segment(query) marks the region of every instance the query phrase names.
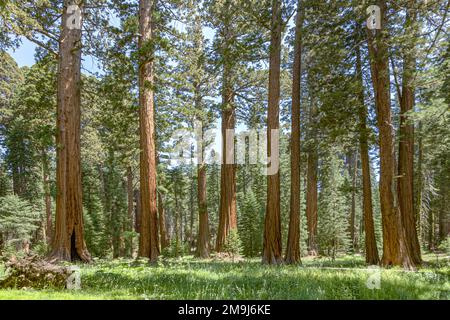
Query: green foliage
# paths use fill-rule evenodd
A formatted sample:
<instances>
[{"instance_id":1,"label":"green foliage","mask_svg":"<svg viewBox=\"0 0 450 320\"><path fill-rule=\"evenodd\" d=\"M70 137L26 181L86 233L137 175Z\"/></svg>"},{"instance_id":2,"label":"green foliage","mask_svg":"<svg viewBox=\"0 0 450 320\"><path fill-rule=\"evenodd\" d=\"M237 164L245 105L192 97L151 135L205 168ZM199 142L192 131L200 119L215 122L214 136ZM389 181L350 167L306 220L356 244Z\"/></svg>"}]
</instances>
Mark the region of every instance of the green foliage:
<instances>
[{"instance_id":1,"label":"green foliage","mask_svg":"<svg viewBox=\"0 0 450 320\"><path fill-rule=\"evenodd\" d=\"M39 225L39 213L34 210L30 205L28 201L22 199L14 195L9 195L0 198L0 234L2 235L4 243L21 245L24 240L29 240L31 237L34 231L36 231Z\"/></svg>"},{"instance_id":2,"label":"green foliage","mask_svg":"<svg viewBox=\"0 0 450 320\"><path fill-rule=\"evenodd\" d=\"M180 241L175 240L177 239L172 239L170 243L167 247L163 249L161 253L162 257L173 258L188 255L190 254L190 246L188 242L183 243Z\"/></svg>"},{"instance_id":3,"label":"green foliage","mask_svg":"<svg viewBox=\"0 0 450 320\"><path fill-rule=\"evenodd\" d=\"M239 226L239 235L242 245L242 254L247 257L254 257L260 254L262 247L263 214L264 214L252 189L250 189L244 194L240 194L238 198L240 200L238 220Z\"/></svg>"},{"instance_id":4,"label":"green foliage","mask_svg":"<svg viewBox=\"0 0 450 320\"><path fill-rule=\"evenodd\" d=\"M229 234L224 244L224 252L228 253L232 258L234 260L235 257L240 255L240 254L242 250L242 244L237 230L236 229L232 229Z\"/></svg>"},{"instance_id":5,"label":"green foliage","mask_svg":"<svg viewBox=\"0 0 450 320\"><path fill-rule=\"evenodd\" d=\"M321 169L321 191L319 197L318 228L318 237L320 252L335 259L338 253L347 250L349 237L347 233L348 227L348 207L345 200L344 178L341 174L343 170L343 161L338 158L337 150L332 149L329 155L325 158L326 161Z\"/></svg>"}]
</instances>

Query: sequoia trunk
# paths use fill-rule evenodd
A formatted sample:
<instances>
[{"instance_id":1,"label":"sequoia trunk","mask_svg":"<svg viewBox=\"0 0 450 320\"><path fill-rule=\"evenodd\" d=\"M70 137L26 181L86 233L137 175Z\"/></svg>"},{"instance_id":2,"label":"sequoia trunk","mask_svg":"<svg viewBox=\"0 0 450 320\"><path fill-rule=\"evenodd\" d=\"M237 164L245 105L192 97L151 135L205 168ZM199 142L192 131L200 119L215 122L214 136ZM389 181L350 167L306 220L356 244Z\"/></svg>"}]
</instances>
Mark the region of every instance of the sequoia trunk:
<instances>
[{"instance_id":1,"label":"sequoia trunk","mask_svg":"<svg viewBox=\"0 0 450 320\"><path fill-rule=\"evenodd\" d=\"M139 0L139 28L140 32L139 45L140 52L139 73L140 135L140 145L141 149L140 158L140 200L141 228L139 246L139 256L149 258L151 262L156 260L160 254L157 215L156 165L155 140L154 105L153 87L154 83L154 72L153 61L154 57L153 46L153 22L154 0Z\"/></svg>"},{"instance_id":2,"label":"sequoia trunk","mask_svg":"<svg viewBox=\"0 0 450 320\"><path fill-rule=\"evenodd\" d=\"M402 89L400 101L400 135L399 139L398 180L397 188L398 192L399 205L404 234L405 242L412 261L417 265L421 265L421 256L419 243L416 226L416 218L414 210L414 174L413 170L414 164L414 126L408 119L407 114L413 109L415 96L414 81L414 74L416 66L414 54L415 47L416 23L416 14L410 1L406 16L405 30L414 37L408 40L405 50L403 64L403 72Z\"/></svg>"},{"instance_id":3,"label":"sequoia trunk","mask_svg":"<svg viewBox=\"0 0 450 320\"><path fill-rule=\"evenodd\" d=\"M367 29L372 78L375 95L375 102L377 110L377 118L379 133L380 161L380 202L382 218L383 234L383 255L382 262L384 266L397 265L402 265L406 267L410 267L412 262L407 259L409 254L405 253L406 249L402 240L403 239L401 221L398 208L394 207L394 201L396 196L394 185L395 158L394 151L394 135L391 114L390 87L389 68L389 60L387 42L387 32L384 28L387 18L386 12L387 8L385 0L379 0L377 3L380 9L381 19L381 28L375 31L375 36L372 30Z\"/></svg>"},{"instance_id":4,"label":"sequoia trunk","mask_svg":"<svg viewBox=\"0 0 450 320\"><path fill-rule=\"evenodd\" d=\"M221 170L219 219L218 232L216 242L216 251L219 252L223 251L226 240L231 230L237 230L236 192L235 166L234 163L234 132L236 119L235 118L234 93L231 78L231 61L229 61L229 57L225 56L224 61L222 99L222 122L221 126L222 140L222 159ZM225 47L229 46L230 36L228 29L228 25L225 28ZM226 48L224 51L227 52Z\"/></svg>"},{"instance_id":5,"label":"sequoia trunk","mask_svg":"<svg viewBox=\"0 0 450 320\"><path fill-rule=\"evenodd\" d=\"M280 214L280 185L279 162L279 143L278 138L279 132L279 113L280 91L280 73L281 51L282 20L280 0L272 0L271 38L269 70L269 81L267 129L267 154L269 161L269 167L267 173L267 199L264 229L263 255L262 262L268 264L277 264L281 263L282 259L281 219Z\"/></svg>"},{"instance_id":6,"label":"sequoia trunk","mask_svg":"<svg viewBox=\"0 0 450 320\"><path fill-rule=\"evenodd\" d=\"M359 138L362 176L363 198L363 213L364 221L365 245L366 263L370 265L377 265L379 262L379 256L376 241L374 223L373 217L372 196L369 153L368 136L369 132L367 126L367 110L365 105L364 90L364 85L362 73L362 69L361 54L358 46L356 49L356 61L357 75L359 87L359 116L360 134Z\"/></svg>"},{"instance_id":7,"label":"sequoia trunk","mask_svg":"<svg viewBox=\"0 0 450 320\"><path fill-rule=\"evenodd\" d=\"M301 0L299 0L297 6L297 10L295 36L293 72L291 124L291 183L290 206L290 215L288 237L285 260L286 263L295 264L300 262L300 207L301 203L300 196L300 108L301 86L301 64L302 42L302 31L303 17L300 11L301 4Z\"/></svg>"},{"instance_id":8,"label":"sequoia trunk","mask_svg":"<svg viewBox=\"0 0 450 320\"><path fill-rule=\"evenodd\" d=\"M81 99L80 95L81 73L81 20L82 4L76 5L76 1L65 0L62 18L62 26L59 44L57 91L57 135L56 139L57 151L57 159L56 180L57 188L55 226L52 249L49 259L59 261L70 261L79 260L87 262L91 259L84 240L81 173L80 142L80 109ZM79 20L76 14L74 19L74 12L80 12ZM68 8L75 11L69 12Z\"/></svg>"}]
</instances>

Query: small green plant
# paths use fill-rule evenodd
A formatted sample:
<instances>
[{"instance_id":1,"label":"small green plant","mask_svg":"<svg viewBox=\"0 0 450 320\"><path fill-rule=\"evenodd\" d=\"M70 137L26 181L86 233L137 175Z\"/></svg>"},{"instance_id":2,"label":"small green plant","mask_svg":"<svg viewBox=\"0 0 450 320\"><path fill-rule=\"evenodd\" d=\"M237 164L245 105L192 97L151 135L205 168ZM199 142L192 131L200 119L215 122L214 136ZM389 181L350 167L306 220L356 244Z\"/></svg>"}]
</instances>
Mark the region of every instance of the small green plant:
<instances>
[{"instance_id":1,"label":"small green plant","mask_svg":"<svg viewBox=\"0 0 450 320\"><path fill-rule=\"evenodd\" d=\"M235 260L235 257L240 255L242 250L242 246L241 241L239 237L239 235L236 229L232 229L229 234L225 242L224 247L224 251L230 255L233 261Z\"/></svg>"},{"instance_id":2,"label":"small green plant","mask_svg":"<svg viewBox=\"0 0 450 320\"><path fill-rule=\"evenodd\" d=\"M438 247L438 250L447 254L448 256L450 253L450 236L449 236L444 240L442 241Z\"/></svg>"},{"instance_id":3,"label":"small green plant","mask_svg":"<svg viewBox=\"0 0 450 320\"><path fill-rule=\"evenodd\" d=\"M191 254L190 253L190 246L188 242L183 243L174 239L172 239L170 243L167 247L162 250L161 254L163 257L172 258L187 255Z\"/></svg>"},{"instance_id":4,"label":"small green plant","mask_svg":"<svg viewBox=\"0 0 450 320\"><path fill-rule=\"evenodd\" d=\"M43 257L41 256L45 256L49 251L49 246L46 241L39 241L39 242L35 244L32 248L32 252L37 255Z\"/></svg>"}]
</instances>

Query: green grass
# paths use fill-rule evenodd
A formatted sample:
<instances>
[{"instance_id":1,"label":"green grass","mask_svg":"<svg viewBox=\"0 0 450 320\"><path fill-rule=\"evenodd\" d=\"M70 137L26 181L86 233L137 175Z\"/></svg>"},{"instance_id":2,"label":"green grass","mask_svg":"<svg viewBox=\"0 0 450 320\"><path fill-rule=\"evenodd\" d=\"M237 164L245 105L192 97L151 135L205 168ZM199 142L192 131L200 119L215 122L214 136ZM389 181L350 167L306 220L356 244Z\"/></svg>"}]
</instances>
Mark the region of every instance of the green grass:
<instances>
[{"instance_id":1,"label":"green grass","mask_svg":"<svg viewBox=\"0 0 450 320\"><path fill-rule=\"evenodd\" d=\"M303 258L303 266L283 266L273 267L260 265L259 260L248 260L241 262L202 261L187 257L180 259L166 259L151 267L146 263L127 260L101 261L81 266L82 289L78 291L27 290L0 290L0 299L450 299L450 269L448 261L434 255L426 257L427 262L425 267L416 272L406 272L400 269L381 269L380 289L368 289L366 283L374 271L366 268L362 257L343 257L333 262L328 259ZM5 271L0 267L0 278Z\"/></svg>"}]
</instances>

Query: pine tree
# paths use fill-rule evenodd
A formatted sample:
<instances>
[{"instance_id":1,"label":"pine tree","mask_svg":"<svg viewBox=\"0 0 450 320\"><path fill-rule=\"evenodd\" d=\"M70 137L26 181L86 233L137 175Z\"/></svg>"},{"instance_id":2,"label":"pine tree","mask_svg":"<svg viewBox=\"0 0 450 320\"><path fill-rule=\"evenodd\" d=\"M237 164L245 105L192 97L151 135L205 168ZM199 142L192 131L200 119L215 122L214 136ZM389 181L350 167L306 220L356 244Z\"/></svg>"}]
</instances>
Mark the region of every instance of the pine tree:
<instances>
[{"instance_id":1,"label":"pine tree","mask_svg":"<svg viewBox=\"0 0 450 320\"><path fill-rule=\"evenodd\" d=\"M262 245L262 237L263 215L263 211L257 200L257 199L251 187L245 194L239 194L239 232L243 250L242 249L242 254L247 257L253 257L257 256L261 253Z\"/></svg>"},{"instance_id":2,"label":"pine tree","mask_svg":"<svg viewBox=\"0 0 450 320\"><path fill-rule=\"evenodd\" d=\"M320 250L324 255L331 256L334 261L339 252L345 252L349 246L348 222L347 217L348 207L345 200L345 179L342 174L344 165L342 160L338 156L338 150L332 147L327 156L323 159L324 163L321 169L321 174L320 181L321 189L319 197L318 228L318 239Z\"/></svg>"}]
</instances>

